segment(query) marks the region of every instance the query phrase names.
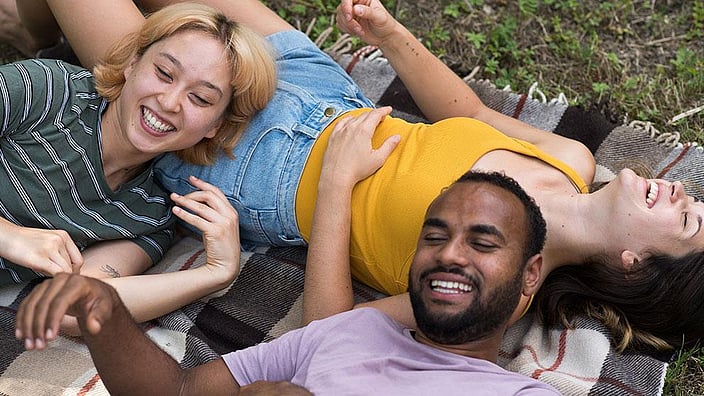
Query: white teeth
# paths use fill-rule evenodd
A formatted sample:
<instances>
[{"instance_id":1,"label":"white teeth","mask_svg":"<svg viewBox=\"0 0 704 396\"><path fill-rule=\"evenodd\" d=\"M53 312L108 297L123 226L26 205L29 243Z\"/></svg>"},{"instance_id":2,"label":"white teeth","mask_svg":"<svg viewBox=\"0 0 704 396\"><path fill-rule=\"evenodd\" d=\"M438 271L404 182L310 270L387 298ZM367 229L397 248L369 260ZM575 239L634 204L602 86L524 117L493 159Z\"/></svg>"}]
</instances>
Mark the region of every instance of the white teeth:
<instances>
[{"instance_id":1,"label":"white teeth","mask_svg":"<svg viewBox=\"0 0 704 396\"><path fill-rule=\"evenodd\" d=\"M646 203L650 208L654 204L659 192L659 187L657 183L651 181L650 183L649 181L649 186L647 195L646 199Z\"/></svg>"},{"instance_id":2,"label":"white teeth","mask_svg":"<svg viewBox=\"0 0 704 396\"><path fill-rule=\"evenodd\" d=\"M143 118L146 124L151 128L160 132L168 132L175 129L173 126L164 123L157 119L155 115L147 109L143 108L142 112Z\"/></svg>"},{"instance_id":3,"label":"white teeth","mask_svg":"<svg viewBox=\"0 0 704 396\"><path fill-rule=\"evenodd\" d=\"M464 283L448 281L438 280L431 280L431 287L434 291L447 294L458 294L462 293L471 292L473 289L472 285Z\"/></svg>"}]
</instances>

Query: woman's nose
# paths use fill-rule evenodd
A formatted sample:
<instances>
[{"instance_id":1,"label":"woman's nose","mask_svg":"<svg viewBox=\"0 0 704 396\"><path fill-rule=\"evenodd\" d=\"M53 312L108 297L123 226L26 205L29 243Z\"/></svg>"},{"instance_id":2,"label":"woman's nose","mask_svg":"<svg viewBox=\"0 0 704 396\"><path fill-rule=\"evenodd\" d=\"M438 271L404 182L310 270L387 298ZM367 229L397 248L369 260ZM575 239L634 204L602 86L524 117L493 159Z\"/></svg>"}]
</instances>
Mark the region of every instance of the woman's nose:
<instances>
[{"instance_id":1,"label":"woman's nose","mask_svg":"<svg viewBox=\"0 0 704 396\"><path fill-rule=\"evenodd\" d=\"M684 190L683 184L681 182L677 181L670 184L671 192L670 196L671 202L675 203L679 201L686 201L688 197Z\"/></svg>"},{"instance_id":2,"label":"woman's nose","mask_svg":"<svg viewBox=\"0 0 704 396\"><path fill-rule=\"evenodd\" d=\"M164 111L169 111L174 112L178 111L179 105L179 93L175 90L167 90L163 92L158 96L159 103L162 105Z\"/></svg>"}]
</instances>

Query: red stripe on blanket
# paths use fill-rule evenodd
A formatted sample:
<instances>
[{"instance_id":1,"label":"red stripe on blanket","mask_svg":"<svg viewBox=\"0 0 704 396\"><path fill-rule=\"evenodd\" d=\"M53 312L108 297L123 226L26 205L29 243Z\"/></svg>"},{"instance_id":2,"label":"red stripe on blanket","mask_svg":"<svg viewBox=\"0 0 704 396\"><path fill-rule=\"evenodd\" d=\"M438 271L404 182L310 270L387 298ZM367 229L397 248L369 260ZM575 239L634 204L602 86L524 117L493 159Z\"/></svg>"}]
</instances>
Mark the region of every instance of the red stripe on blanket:
<instances>
[{"instance_id":1,"label":"red stripe on blanket","mask_svg":"<svg viewBox=\"0 0 704 396\"><path fill-rule=\"evenodd\" d=\"M100 381L100 377L99 374L95 374L81 389L77 394L77 396L81 396L85 395L94 388L96 384Z\"/></svg>"},{"instance_id":2,"label":"red stripe on blanket","mask_svg":"<svg viewBox=\"0 0 704 396\"><path fill-rule=\"evenodd\" d=\"M200 249L188 258L180 269L181 270L186 270L190 268L198 257L200 257L205 251L204 249Z\"/></svg>"},{"instance_id":3,"label":"red stripe on blanket","mask_svg":"<svg viewBox=\"0 0 704 396\"><path fill-rule=\"evenodd\" d=\"M576 375L575 374L558 370L564 361L567 348L566 343L567 337L569 334L569 330L565 329L560 332L560 336L557 350L558 354L555 360L551 366L534 370L530 376L535 379L540 380L541 375L547 372L560 372L562 375L577 379L594 384L602 381L602 378L594 377L588 377ZM541 366L536 351L528 345L524 345L530 352L536 366ZM550 381L546 381L545 382L550 383Z\"/></svg>"},{"instance_id":4,"label":"red stripe on blanket","mask_svg":"<svg viewBox=\"0 0 704 396\"><path fill-rule=\"evenodd\" d=\"M566 339L568 334L568 330L567 329L560 331L560 336L558 344L558 353L556 357L555 362L549 367L540 369L536 369L530 376L535 379L539 379L540 375L544 372L549 371L555 371L562 363L564 359L566 350ZM540 363L536 353L532 348L531 350L531 354L536 365L540 367Z\"/></svg>"},{"instance_id":5,"label":"red stripe on blanket","mask_svg":"<svg viewBox=\"0 0 704 396\"><path fill-rule=\"evenodd\" d=\"M527 95L525 94L521 94L515 110L512 116L513 118L518 119L520 115L527 100Z\"/></svg>"},{"instance_id":6,"label":"red stripe on blanket","mask_svg":"<svg viewBox=\"0 0 704 396\"><path fill-rule=\"evenodd\" d=\"M353 56L350 61L345 70L350 75L355 65L359 62L360 58L360 57L357 56Z\"/></svg>"},{"instance_id":7,"label":"red stripe on blanket","mask_svg":"<svg viewBox=\"0 0 704 396\"><path fill-rule=\"evenodd\" d=\"M692 146L690 143L688 143L683 145L683 149L681 153L671 162L660 171L656 177L657 178L664 178L663 176L668 172L680 161L681 161L688 152Z\"/></svg>"}]
</instances>

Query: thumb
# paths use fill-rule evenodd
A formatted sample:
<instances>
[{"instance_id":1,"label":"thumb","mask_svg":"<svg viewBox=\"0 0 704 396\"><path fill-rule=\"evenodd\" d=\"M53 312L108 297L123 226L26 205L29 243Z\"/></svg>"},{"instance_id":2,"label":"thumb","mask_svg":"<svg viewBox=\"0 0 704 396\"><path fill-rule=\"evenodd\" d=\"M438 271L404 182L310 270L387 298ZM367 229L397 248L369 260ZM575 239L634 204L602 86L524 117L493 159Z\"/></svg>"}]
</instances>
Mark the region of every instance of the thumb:
<instances>
[{"instance_id":1,"label":"thumb","mask_svg":"<svg viewBox=\"0 0 704 396\"><path fill-rule=\"evenodd\" d=\"M100 298L96 298L89 306L87 314L85 316L85 326L90 335L97 335L102 330L103 326L112 316L113 303L108 299Z\"/></svg>"},{"instance_id":2,"label":"thumb","mask_svg":"<svg viewBox=\"0 0 704 396\"><path fill-rule=\"evenodd\" d=\"M379 148L375 150L375 154L382 164L384 163L389 156L397 146L401 139L400 135L393 135L388 137Z\"/></svg>"},{"instance_id":3,"label":"thumb","mask_svg":"<svg viewBox=\"0 0 704 396\"><path fill-rule=\"evenodd\" d=\"M358 18L366 20L373 25L383 25L387 21L388 15L384 8L380 6L373 5L369 6L360 4L356 4L353 8L354 15Z\"/></svg>"}]
</instances>

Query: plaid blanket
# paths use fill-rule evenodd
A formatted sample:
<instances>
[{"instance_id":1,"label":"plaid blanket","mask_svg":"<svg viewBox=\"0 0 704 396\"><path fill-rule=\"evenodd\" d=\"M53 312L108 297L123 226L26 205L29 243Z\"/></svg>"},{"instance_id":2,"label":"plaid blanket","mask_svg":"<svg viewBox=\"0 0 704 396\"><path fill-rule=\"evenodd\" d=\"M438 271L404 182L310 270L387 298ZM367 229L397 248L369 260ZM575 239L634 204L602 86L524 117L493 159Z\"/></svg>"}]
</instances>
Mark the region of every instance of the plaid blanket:
<instances>
[{"instance_id":1,"label":"plaid blanket","mask_svg":"<svg viewBox=\"0 0 704 396\"><path fill-rule=\"evenodd\" d=\"M216 358L221 354L273 339L299 325L306 250L302 248L269 248L246 253L242 256L242 271L237 280L227 288L144 325L145 333L185 367L191 367ZM662 393L666 363L644 355L615 352L610 344L608 331L598 322L584 318L573 331L562 328L545 329L529 314L508 330L500 354L500 364L508 369L548 382L567 395L658 395ZM466 80L488 106L541 128L581 140L594 152L598 163L597 179L608 180L620 169L628 165L624 158L632 158L650 166L661 177L685 180L689 193L702 196L704 176L697 166L703 154L700 148L692 144L681 144L677 135L662 134L647 122L616 125L597 113L570 106L564 98L546 100L537 88L523 95L500 89L486 82ZM34 285L26 284L0 290L0 395L102 395L107 393L91 362L87 348L76 338L60 337L44 352L26 352L14 336L14 318L17 305ZM369 49L349 55L343 41L329 49L329 53L351 74L368 96L380 105L393 105L395 115L411 120L422 120L422 115L387 62ZM161 262L149 272L185 270L205 263L202 242L186 236L176 243ZM354 283L356 301L366 301L382 297L379 293L358 283Z\"/></svg>"}]
</instances>

